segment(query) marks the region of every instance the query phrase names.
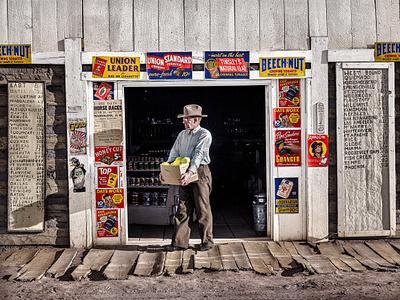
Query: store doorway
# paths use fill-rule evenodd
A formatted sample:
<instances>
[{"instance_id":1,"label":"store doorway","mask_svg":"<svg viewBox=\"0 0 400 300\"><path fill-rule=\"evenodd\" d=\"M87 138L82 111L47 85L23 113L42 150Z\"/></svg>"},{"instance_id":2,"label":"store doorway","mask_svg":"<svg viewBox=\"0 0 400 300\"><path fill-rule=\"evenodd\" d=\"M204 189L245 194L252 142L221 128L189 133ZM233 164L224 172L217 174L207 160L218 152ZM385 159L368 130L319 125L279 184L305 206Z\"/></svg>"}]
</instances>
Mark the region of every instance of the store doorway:
<instances>
[{"instance_id":1,"label":"store doorway","mask_svg":"<svg viewBox=\"0 0 400 300\"><path fill-rule=\"evenodd\" d=\"M213 189L210 197L214 220L214 236L221 239L240 238L248 238L266 236L266 232L258 232L253 229L253 220L252 203L255 194L266 193L266 175L265 138L266 126L265 115L266 85L250 86L200 86L178 87L125 87L124 93L125 99L126 148L127 164L129 239L142 240L154 238L168 239L172 237L173 226L171 224L173 218L175 201L173 194L177 194L177 188L166 189L157 183L157 163L164 160L172 146L178 133L184 128L181 119L177 119L177 115L181 113L184 105L195 103L203 106L203 113L209 116L203 119L201 125L212 132L213 142L210 150L211 162L210 166L213 177ZM193 223L192 238L198 238L197 224ZM167 204L163 202L165 193L169 193ZM159 199L155 203L154 196Z\"/></svg>"}]
</instances>

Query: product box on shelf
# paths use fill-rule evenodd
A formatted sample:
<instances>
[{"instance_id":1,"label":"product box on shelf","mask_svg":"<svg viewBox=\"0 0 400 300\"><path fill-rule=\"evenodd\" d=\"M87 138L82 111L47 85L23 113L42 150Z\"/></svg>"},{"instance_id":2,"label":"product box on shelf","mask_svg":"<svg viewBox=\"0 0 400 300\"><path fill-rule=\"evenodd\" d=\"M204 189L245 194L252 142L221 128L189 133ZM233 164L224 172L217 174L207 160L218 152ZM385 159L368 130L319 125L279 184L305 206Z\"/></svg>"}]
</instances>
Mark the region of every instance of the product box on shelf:
<instances>
[{"instance_id":1,"label":"product box on shelf","mask_svg":"<svg viewBox=\"0 0 400 300\"><path fill-rule=\"evenodd\" d=\"M162 184L179 185L179 181L181 177L181 175L185 173L189 166L189 162L185 164L177 165L162 165L161 163L161 174L163 179ZM198 175L196 171L191 177L190 183L198 180Z\"/></svg>"}]
</instances>

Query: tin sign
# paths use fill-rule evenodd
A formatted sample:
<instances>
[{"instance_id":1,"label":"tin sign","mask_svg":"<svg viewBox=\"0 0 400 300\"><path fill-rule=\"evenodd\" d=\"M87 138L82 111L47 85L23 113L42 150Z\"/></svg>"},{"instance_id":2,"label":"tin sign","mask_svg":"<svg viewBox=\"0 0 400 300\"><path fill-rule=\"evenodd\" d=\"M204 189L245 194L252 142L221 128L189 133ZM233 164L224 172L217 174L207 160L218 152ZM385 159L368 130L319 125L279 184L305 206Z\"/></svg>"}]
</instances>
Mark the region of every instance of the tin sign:
<instances>
[{"instance_id":1,"label":"tin sign","mask_svg":"<svg viewBox=\"0 0 400 300\"><path fill-rule=\"evenodd\" d=\"M99 209L109 209L124 208L124 190L122 189L96 189L96 207Z\"/></svg>"},{"instance_id":2,"label":"tin sign","mask_svg":"<svg viewBox=\"0 0 400 300\"><path fill-rule=\"evenodd\" d=\"M294 76L305 76L305 57L272 57L268 58L260 58L260 77Z\"/></svg>"},{"instance_id":3,"label":"tin sign","mask_svg":"<svg viewBox=\"0 0 400 300\"><path fill-rule=\"evenodd\" d=\"M274 128L278 128L282 129L289 128L300 128L301 124L300 119L300 108L274 108L273 111L273 122Z\"/></svg>"},{"instance_id":4,"label":"tin sign","mask_svg":"<svg viewBox=\"0 0 400 300\"><path fill-rule=\"evenodd\" d=\"M328 167L328 135L320 135L316 134L314 135L308 135L307 143L307 147L308 151L307 157L308 167Z\"/></svg>"},{"instance_id":5,"label":"tin sign","mask_svg":"<svg viewBox=\"0 0 400 300\"><path fill-rule=\"evenodd\" d=\"M232 52L225 52L221 51L217 52L209 52L205 51L205 79L249 79L249 51L239 52L240 51Z\"/></svg>"},{"instance_id":6,"label":"tin sign","mask_svg":"<svg viewBox=\"0 0 400 300\"><path fill-rule=\"evenodd\" d=\"M100 84L97 82L93 82L93 100L113 100L114 98L114 82L101 82Z\"/></svg>"},{"instance_id":7,"label":"tin sign","mask_svg":"<svg viewBox=\"0 0 400 300\"><path fill-rule=\"evenodd\" d=\"M275 130L275 167L288 167L301 166L301 129L295 130Z\"/></svg>"},{"instance_id":8,"label":"tin sign","mask_svg":"<svg viewBox=\"0 0 400 300\"><path fill-rule=\"evenodd\" d=\"M294 214L299 212L298 197L298 178L275 178L275 214Z\"/></svg>"},{"instance_id":9,"label":"tin sign","mask_svg":"<svg viewBox=\"0 0 400 300\"><path fill-rule=\"evenodd\" d=\"M122 165L123 159L123 146L95 146L94 154L95 156L95 162L98 163L102 163L108 165Z\"/></svg>"},{"instance_id":10,"label":"tin sign","mask_svg":"<svg viewBox=\"0 0 400 300\"><path fill-rule=\"evenodd\" d=\"M164 52L160 53L147 53L146 62L148 79L154 80L183 79L192 79L192 52Z\"/></svg>"},{"instance_id":11,"label":"tin sign","mask_svg":"<svg viewBox=\"0 0 400 300\"><path fill-rule=\"evenodd\" d=\"M374 53L375 61L400 61L400 42L395 43L393 42L376 42L375 45L375 49Z\"/></svg>"},{"instance_id":12,"label":"tin sign","mask_svg":"<svg viewBox=\"0 0 400 300\"><path fill-rule=\"evenodd\" d=\"M102 57L92 57L92 78L119 78L140 79L140 57L113 57L106 56Z\"/></svg>"},{"instance_id":13,"label":"tin sign","mask_svg":"<svg viewBox=\"0 0 400 300\"><path fill-rule=\"evenodd\" d=\"M118 237L118 209L107 209L105 210L97 210L97 237Z\"/></svg>"},{"instance_id":14,"label":"tin sign","mask_svg":"<svg viewBox=\"0 0 400 300\"><path fill-rule=\"evenodd\" d=\"M118 188L119 186L119 167L117 166L109 166L105 167L97 167L97 176L98 188Z\"/></svg>"},{"instance_id":15,"label":"tin sign","mask_svg":"<svg viewBox=\"0 0 400 300\"><path fill-rule=\"evenodd\" d=\"M0 45L0 64L31 64L31 45L18 44L15 44L11 45Z\"/></svg>"},{"instance_id":16,"label":"tin sign","mask_svg":"<svg viewBox=\"0 0 400 300\"><path fill-rule=\"evenodd\" d=\"M300 105L300 83L299 79L282 79L280 80L279 81L279 107L299 107Z\"/></svg>"}]
</instances>

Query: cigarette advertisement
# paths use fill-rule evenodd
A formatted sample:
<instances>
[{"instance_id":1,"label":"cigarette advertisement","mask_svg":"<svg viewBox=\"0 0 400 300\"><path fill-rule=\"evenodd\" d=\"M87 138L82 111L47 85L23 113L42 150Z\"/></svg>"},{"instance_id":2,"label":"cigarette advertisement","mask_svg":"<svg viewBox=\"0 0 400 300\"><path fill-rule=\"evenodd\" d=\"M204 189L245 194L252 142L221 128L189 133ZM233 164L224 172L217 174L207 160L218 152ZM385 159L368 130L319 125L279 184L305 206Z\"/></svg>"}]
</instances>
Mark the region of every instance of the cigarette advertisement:
<instances>
[{"instance_id":1,"label":"cigarette advertisement","mask_svg":"<svg viewBox=\"0 0 400 300\"><path fill-rule=\"evenodd\" d=\"M0 45L0 64L31 64L31 45L17 44L13 44L9 45Z\"/></svg>"},{"instance_id":2,"label":"cigarette advertisement","mask_svg":"<svg viewBox=\"0 0 400 300\"><path fill-rule=\"evenodd\" d=\"M93 101L94 107L94 146L122 145L122 100L107 100L106 102L102 101Z\"/></svg>"},{"instance_id":3,"label":"cigarette advertisement","mask_svg":"<svg viewBox=\"0 0 400 300\"><path fill-rule=\"evenodd\" d=\"M140 57L112 57L107 56L103 57L92 57L92 78L120 78L140 79Z\"/></svg>"},{"instance_id":4,"label":"cigarette advertisement","mask_svg":"<svg viewBox=\"0 0 400 300\"><path fill-rule=\"evenodd\" d=\"M274 131L275 137L275 167L288 167L301 166L301 130L279 130Z\"/></svg>"},{"instance_id":5,"label":"cigarette advertisement","mask_svg":"<svg viewBox=\"0 0 400 300\"><path fill-rule=\"evenodd\" d=\"M273 124L274 128L278 128L282 129L287 128L300 128L301 124L300 119L300 108L274 108L273 111Z\"/></svg>"},{"instance_id":6,"label":"cigarette advertisement","mask_svg":"<svg viewBox=\"0 0 400 300\"><path fill-rule=\"evenodd\" d=\"M124 193L123 189L96 189L96 207L99 209L107 209L124 208L124 196L123 198Z\"/></svg>"},{"instance_id":7,"label":"cigarette advertisement","mask_svg":"<svg viewBox=\"0 0 400 300\"><path fill-rule=\"evenodd\" d=\"M375 50L374 54L375 58L375 61L400 61L400 44L398 41L397 43L391 42L376 42L375 45Z\"/></svg>"},{"instance_id":8,"label":"cigarette advertisement","mask_svg":"<svg viewBox=\"0 0 400 300\"><path fill-rule=\"evenodd\" d=\"M279 106L282 107L299 107L300 105L300 83L299 79L282 79L284 80L279 80Z\"/></svg>"},{"instance_id":9,"label":"cigarette advertisement","mask_svg":"<svg viewBox=\"0 0 400 300\"><path fill-rule=\"evenodd\" d=\"M71 155L84 154L86 154L87 144L87 123L85 118L81 118L83 119L71 119L71 121L68 125L68 132L69 136L70 144L69 150Z\"/></svg>"},{"instance_id":10,"label":"cigarette advertisement","mask_svg":"<svg viewBox=\"0 0 400 300\"><path fill-rule=\"evenodd\" d=\"M123 146L95 146L94 148L95 162L97 163L101 163L107 165L121 165L122 167L123 159Z\"/></svg>"},{"instance_id":11,"label":"cigarette advertisement","mask_svg":"<svg viewBox=\"0 0 400 300\"><path fill-rule=\"evenodd\" d=\"M146 62L148 79L152 80L185 79L192 79L192 52L165 52L157 53L151 52L153 53L147 53Z\"/></svg>"},{"instance_id":12,"label":"cigarette advertisement","mask_svg":"<svg viewBox=\"0 0 400 300\"><path fill-rule=\"evenodd\" d=\"M119 167L117 166L109 166L107 167L97 167L97 183L98 188L118 188L120 187L119 180Z\"/></svg>"},{"instance_id":13,"label":"cigarette advertisement","mask_svg":"<svg viewBox=\"0 0 400 300\"><path fill-rule=\"evenodd\" d=\"M307 147L308 151L307 158L307 163L309 167L327 167L328 165L328 135L308 135L307 142L308 146Z\"/></svg>"},{"instance_id":14,"label":"cigarette advertisement","mask_svg":"<svg viewBox=\"0 0 400 300\"><path fill-rule=\"evenodd\" d=\"M93 82L93 100L113 100L114 98L114 82L103 82L99 83L97 82Z\"/></svg>"},{"instance_id":15,"label":"cigarette advertisement","mask_svg":"<svg viewBox=\"0 0 400 300\"><path fill-rule=\"evenodd\" d=\"M298 178L275 178L275 214L294 214L299 212L299 208L298 201L299 198L298 193Z\"/></svg>"},{"instance_id":16,"label":"cigarette advertisement","mask_svg":"<svg viewBox=\"0 0 400 300\"><path fill-rule=\"evenodd\" d=\"M116 209L109 209L105 210L97 210L97 237L118 237L118 210Z\"/></svg>"},{"instance_id":17,"label":"cigarette advertisement","mask_svg":"<svg viewBox=\"0 0 400 300\"><path fill-rule=\"evenodd\" d=\"M269 58L260 58L260 77L274 77L283 76L281 77L288 76L305 76L305 57L271 57Z\"/></svg>"},{"instance_id":18,"label":"cigarette advertisement","mask_svg":"<svg viewBox=\"0 0 400 300\"><path fill-rule=\"evenodd\" d=\"M211 52L205 51L205 79L249 79L249 51L241 52L237 51L233 52L227 52L221 51L215 52Z\"/></svg>"}]
</instances>

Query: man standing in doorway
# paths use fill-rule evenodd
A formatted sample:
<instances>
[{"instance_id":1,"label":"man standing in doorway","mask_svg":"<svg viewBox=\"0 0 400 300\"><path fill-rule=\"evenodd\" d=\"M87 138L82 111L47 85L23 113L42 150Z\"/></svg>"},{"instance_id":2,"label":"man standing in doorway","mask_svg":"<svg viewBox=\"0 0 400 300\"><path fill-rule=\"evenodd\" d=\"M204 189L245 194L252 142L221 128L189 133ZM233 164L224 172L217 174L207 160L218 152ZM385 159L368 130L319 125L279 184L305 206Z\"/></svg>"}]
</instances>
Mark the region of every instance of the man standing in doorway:
<instances>
[{"instance_id":1,"label":"man standing in doorway","mask_svg":"<svg viewBox=\"0 0 400 300\"><path fill-rule=\"evenodd\" d=\"M208 116L202 114L202 107L196 104L184 105L183 114L179 114L177 118L183 118L184 130L180 132L170 152L168 162L172 162L178 157L188 157L191 159L189 169L180 177L179 200L179 204L175 219L174 232L171 245L166 247L168 251L186 250L188 248L191 230L190 229L194 207L196 210L200 235L202 242L199 249L201 251L209 251L213 246L213 226L212 215L209 197L212 189L212 176L208 165L210 161L209 151L212 140L211 133L206 129L200 126L201 119ZM197 171L198 175L198 181L190 183L191 176Z\"/></svg>"}]
</instances>

